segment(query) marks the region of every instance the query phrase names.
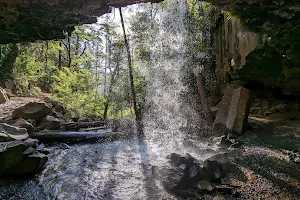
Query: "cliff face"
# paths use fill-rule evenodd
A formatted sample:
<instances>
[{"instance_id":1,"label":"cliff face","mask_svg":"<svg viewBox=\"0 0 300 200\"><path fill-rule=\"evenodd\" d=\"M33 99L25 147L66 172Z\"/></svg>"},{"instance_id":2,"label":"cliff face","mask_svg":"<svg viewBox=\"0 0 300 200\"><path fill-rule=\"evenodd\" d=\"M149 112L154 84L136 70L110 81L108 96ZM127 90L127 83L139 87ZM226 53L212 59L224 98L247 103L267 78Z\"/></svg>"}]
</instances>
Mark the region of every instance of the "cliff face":
<instances>
[{"instance_id":1,"label":"cliff face","mask_svg":"<svg viewBox=\"0 0 300 200\"><path fill-rule=\"evenodd\" d=\"M96 22L97 17L110 11L110 7L118 7L141 2L150 2L155 3L163 0L0 0L0 33L2 37L0 39L0 44L17 42L41 40L58 39L65 37L63 33L72 31L74 26L83 24ZM278 1L260 0L205 0L224 10L237 11L238 13L242 13L245 7L266 4L266 9L270 3ZM250 17L252 18L256 16L256 13L251 13L244 18ZM279 0L279 4L292 1ZM265 19L258 17L262 20Z\"/></svg>"},{"instance_id":2,"label":"cliff face","mask_svg":"<svg viewBox=\"0 0 300 200\"><path fill-rule=\"evenodd\" d=\"M253 32L245 30L237 21L229 19L225 14L218 13L220 14L216 16L215 23L214 40L214 44L215 50L214 54L216 62L215 71L217 76L222 84L226 87L227 84L232 77L231 76L232 71L241 69L242 67L246 65L246 58L248 55L250 53L261 46L264 42L262 36Z\"/></svg>"},{"instance_id":3,"label":"cliff face","mask_svg":"<svg viewBox=\"0 0 300 200\"><path fill-rule=\"evenodd\" d=\"M287 95L300 95L300 28L299 24L300 12L300 3L296 1L266 1L261 4L251 4L243 3L235 5L232 12L239 20L234 20L236 17L227 17L222 14L216 15L215 25L216 29L214 33L215 43L216 73L223 86L230 81L234 81L249 88L256 88L263 87L272 89L276 89Z\"/></svg>"}]
</instances>

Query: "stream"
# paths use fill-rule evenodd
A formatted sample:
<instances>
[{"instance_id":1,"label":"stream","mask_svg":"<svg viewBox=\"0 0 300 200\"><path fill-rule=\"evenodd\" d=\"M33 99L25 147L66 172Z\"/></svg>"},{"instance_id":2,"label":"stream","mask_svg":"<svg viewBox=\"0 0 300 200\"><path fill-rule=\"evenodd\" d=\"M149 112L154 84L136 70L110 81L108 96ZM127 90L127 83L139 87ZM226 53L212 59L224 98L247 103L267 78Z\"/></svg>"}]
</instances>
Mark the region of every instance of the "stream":
<instances>
[{"instance_id":1,"label":"stream","mask_svg":"<svg viewBox=\"0 0 300 200\"><path fill-rule=\"evenodd\" d=\"M156 199L177 199L163 189L161 177L156 173L156 169L168 165L166 157L169 154L174 152L182 154L189 153L196 158L202 160L215 154L214 148L208 144L200 143L196 138L183 140L175 145L151 145L148 138L142 139L134 138L109 142L90 144L79 144L71 146L69 149L61 149L55 146L50 147L51 151L46 168L32 180L13 180L0 182L0 199L13 200L25 199L28 200L44 200L66 199L70 200L75 199L79 200L98 199L108 200L117 199L121 200Z\"/></svg>"}]
</instances>

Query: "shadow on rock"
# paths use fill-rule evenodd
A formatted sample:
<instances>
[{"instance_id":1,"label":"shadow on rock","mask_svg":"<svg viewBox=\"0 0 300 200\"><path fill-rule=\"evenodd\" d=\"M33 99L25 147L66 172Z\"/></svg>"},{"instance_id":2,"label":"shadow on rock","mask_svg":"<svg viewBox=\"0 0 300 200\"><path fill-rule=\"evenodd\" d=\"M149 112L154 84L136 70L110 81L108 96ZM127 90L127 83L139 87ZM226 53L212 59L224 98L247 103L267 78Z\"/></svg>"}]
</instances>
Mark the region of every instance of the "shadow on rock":
<instances>
[{"instance_id":1,"label":"shadow on rock","mask_svg":"<svg viewBox=\"0 0 300 200\"><path fill-rule=\"evenodd\" d=\"M167 156L169 160L170 167L163 170L162 174L163 178L163 184L166 189L177 196L184 198L195 198L205 194L220 193L226 195L230 195L239 196L233 190L235 187L227 184L222 184L222 179L229 175L237 178L242 181L246 181L246 177L238 168L238 167L231 163L226 153L220 154L207 159L203 162L199 161L188 154L184 156L174 153Z\"/></svg>"}]
</instances>

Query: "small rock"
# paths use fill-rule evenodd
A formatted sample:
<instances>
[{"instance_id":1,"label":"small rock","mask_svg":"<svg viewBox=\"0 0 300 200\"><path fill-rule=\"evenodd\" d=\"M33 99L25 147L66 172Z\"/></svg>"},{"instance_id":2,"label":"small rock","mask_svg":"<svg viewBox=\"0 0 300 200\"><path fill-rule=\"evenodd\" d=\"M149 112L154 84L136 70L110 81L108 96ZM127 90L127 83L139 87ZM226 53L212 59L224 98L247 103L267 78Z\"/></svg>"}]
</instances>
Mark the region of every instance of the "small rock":
<instances>
[{"instance_id":1,"label":"small rock","mask_svg":"<svg viewBox=\"0 0 300 200\"><path fill-rule=\"evenodd\" d=\"M64 143L60 143L59 146L60 149L69 149L72 148L68 145Z\"/></svg>"},{"instance_id":2,"label":"small rock","mask_svg":"<svg viewBox=\"0 0 300 200\"><path fill-rule=\"evenodd\" d=\"M29 122L22 118L21 118L17 120L13 125L17 127L24 128L26 128L28 133L29 133L29 135L33 134L35 130L35 127L30 123Z\"/></svg>"},{"instance_id":3,"label":"small rock","mask_svg":"<svg viewBox=\"0 0 300 200\"><path fill-rule=\"evenodd\" d=\"M50 116L54 116L52 117L63 119L64 117L64 115L63 114L59 112L53 111L50 115Z\"/></svg>"},{"instance_id":4,"label":"small rock","mask_svg":"<svg viewBox=\"0 0 300 200\"><path fill-rule=\"evenodd\" d=\"M54 110L57 112L62 114L62 115L66 113L67 111L66 107L61 103L59 102L55 102L55 105L53 102L54 108Z\"/></svg>"},{"instance_id":5,"label":"small rock","mask_svg":"<svg viewBox=\"0 0 300 200\"><path fill-rule=\"evenodd\" d=\"M274 113L278 112L277 108L276 107L272 107L272 109L271 107L269 111L272 113Z\"/></svg>"},{"instance_id":6,"label":"small rock","mask_svg":"<svg viewBox=\"0 0 300 200\"><path fill-rule=\"evenodd\" d=\"M28 147L23 153L24 155L28 155L36 153L38 151L36 149L32 147Z\"/></svg>"},{"instance_id":7,"label":"small rock","mask_svg":"<svg viewBox=\"0 0 300 200\"><path fill-rule=\"evenodd\" d=\"M245 174L246 178L247 176L248 181L253 181L257 179L258 178L257 175L250 171L251 172L247 171Z\"/></svg>"},{"instance_id":8,"label":"small rock","mask_svg":"<svg viewBox=\"0 0 300 200\"><path fill-rule=\"evenodd\" d=\"M220 146L228 148L229 147L234 143L232 141L228 139L226 135L222 136L221 135L221 140L219 144Z\"/></svg>"},{"instance_id":9,"label":"small rock","mask_svg":"<svg viewBox=\"0 0 300 200\"><path fill-rule=\"evenodd\" d=\"M296 157L294 160L295 163L300 163L300 157Z\"/></svg>"},{"instance_id":10,"label":"small rock","mask_svg":"<svg viewBox=\"0 0 300 200\"><path fill-rule=\"evenodd\" d=\"M209 182L204 180L202 182L201 180L198 184L198 188L202 190L212 191L216 188Z\"/></svg>"},{"instance_id":11,"label":"small rock","mask_svg":"<svg viewBox=\"0 0 300 200\"><path fill-rule=\"evenodd\" d=\"M39 130L46 129L52 130L56 130L60 128L61 124L61 121L58 119L54 117L50 116L46 116L40 123L38 127Z\"/></svg>"}]
</instances>

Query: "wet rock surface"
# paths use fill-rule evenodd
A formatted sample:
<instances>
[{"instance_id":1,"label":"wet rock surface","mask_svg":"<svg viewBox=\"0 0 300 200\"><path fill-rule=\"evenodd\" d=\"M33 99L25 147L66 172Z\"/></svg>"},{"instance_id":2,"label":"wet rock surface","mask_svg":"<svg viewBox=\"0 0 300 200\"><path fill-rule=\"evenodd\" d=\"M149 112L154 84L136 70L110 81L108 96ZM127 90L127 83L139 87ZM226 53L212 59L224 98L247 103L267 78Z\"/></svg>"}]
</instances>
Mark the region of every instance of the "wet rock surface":
<instances>
[{"instance_id":1,"label":"wet rock surface","mask_svg":"<svg viewBox=\"0 0 300 200\"><path fill-rule=\"evenodd\" d=\"M219 193L225 195L238 195L233 191L234 187L230 185L222 183L222 179L236 168L232 168L233 165L229 159L228 155L226 153L213 156L207 159L203 162L200 162L196 159L190 155L182 156L174 153L167 156L169 160L171 167L164 170L163 174L164 178L163 184L170 192L175 194L179 197L186 198L196 198L206 194L215 194Z\"/></svg>"},{"instance_id":2,"label":"wet rock surface","mask_svg":"<svg viewBox=\"0 0 300 200\"><path fill-rule=\"evenodd\" d=\"M38 140L30 139L26 139L28 140L22 141L18 140L4 143L0 143L0 177L7 177L26 176L33 175L43 169L48 159L45 154L41 153L37 150L38 144Z\"/></svg>"}]
</instances>

